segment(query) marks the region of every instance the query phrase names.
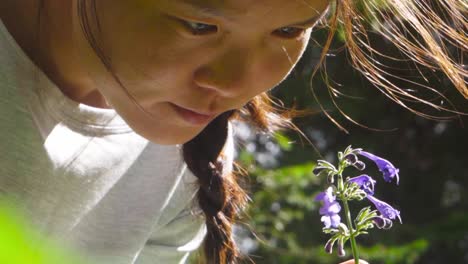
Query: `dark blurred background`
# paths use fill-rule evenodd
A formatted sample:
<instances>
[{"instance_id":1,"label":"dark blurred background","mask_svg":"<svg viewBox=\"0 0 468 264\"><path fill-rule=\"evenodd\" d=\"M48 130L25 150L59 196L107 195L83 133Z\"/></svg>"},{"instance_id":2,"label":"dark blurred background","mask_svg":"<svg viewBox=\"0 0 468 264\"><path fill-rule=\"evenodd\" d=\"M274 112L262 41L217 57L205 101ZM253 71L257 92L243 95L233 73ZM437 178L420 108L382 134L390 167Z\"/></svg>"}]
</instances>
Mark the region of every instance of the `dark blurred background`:
<instances>
[{"instance_id":1,"label":"dark blurred background","mask_svg":"<svg viewBox=\"0 0 468 264\"><path fill-rule=\"evenodd\" d=\"M329 237L321 233L322 225L318 211L320 205L312 200L326 186L325 177L317 178L311 172L317 159L325 159L336 163L336 153L343 150L349 145L361 148L387 159L400 169L400 185L384 182L379 172L371 162L367 162L369 170L365 172L377 179L376 196L400 210L403 224L395 222L393 228L387 231L373 229L370 235L357 237L362 257L373 264L408 263L428 264L445 263L468 263L468 204L467 199L468 177L467 130L468 120L467 116L459 116L449 121L433 120L418 116L388 99L351 67L346 52L331 52L326 61L329 78L341 92L350 96L339 96L334 99L344 113L367 128L356 125L344 117L333 104L321 76L314 77L313 86L319 100L329 114L348 130L349 134L342 131L321 112L318 104L312 95L309 82L311 70L319 58L321 47L311 45L293 73L281 86L273 90L273 94L288 106L296 105L298 109L307 109L317 113L294 120L311 144L295 131L284 131L274 136L257 134L243 123L237 124L236 134L240 142L238 156L239 163L249 172L250 193L253 200L244 225L237 228L237 235L242 249L258 264L293 263L337 263L352 258L348 242L345 259L324 253L323 246ZM443 92L459 111L468 112L467 102L442 74L422 70L430 82L431 86ZM402 62L386 61L390 66L389 71L418 82L422 80L413 65ZM370 35L371 41L376 48L398 58L400 53L389 43L377 36ZM413 108L438 116L451 114L436 111L420 104L413 104ZM318 31L312 37L322 44L326 33ZM435 97L432 102L450 107L449 101ZM401 81L400 87L404 89L419 89ZM354 205L354 215L357 209L369 205L364 202ZM358 171L350 169L346 176L359 175ZM338 37L332 47L339 47L343 44ZM427 96L421 91L416 96Z\"/></svg>"}]
</instances>

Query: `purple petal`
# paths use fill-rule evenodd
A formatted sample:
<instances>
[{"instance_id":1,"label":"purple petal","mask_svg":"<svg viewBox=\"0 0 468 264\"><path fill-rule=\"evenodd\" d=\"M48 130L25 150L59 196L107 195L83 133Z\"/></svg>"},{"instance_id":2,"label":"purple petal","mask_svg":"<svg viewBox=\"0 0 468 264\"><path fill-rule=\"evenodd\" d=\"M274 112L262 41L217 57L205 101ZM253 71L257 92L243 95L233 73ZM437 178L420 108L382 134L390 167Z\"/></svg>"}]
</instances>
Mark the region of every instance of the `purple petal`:
<instances>
[{"instance_id":1,"label":"purple petal","mask_svg":"<svg viewBox=\"0 0 468 264\"><path fill-rule=\"evenodd\" d=\"M387 160L365 151L360 151L359 154L365 157L366 157L374 162L382 173L385 181L390 182L395 178L396 178L396 182L398 186L399 183L399 177L398 172L399 174L399 169L395 168L395 167L392 163Z\"/></svg>"},{"instance_id":2,"label":"purple petal","mask_svg":"<svg viewBox=\"0 0 468 264\"><path fill-rule=\"evenodd\" d=\"M334 227L332 228L337 228L340 223L340 219L341 220L339 215L334 214L332 215L325 215L321 217L321 222L323 222L325 227L327 228Z\"/></svg>"},{"instance_id":3,"label":"purple petal","mask_svg":"<svg viewBox=\"0 0 468 264\"><path fill-rule=\"evenodd\" d=\"M333 195L333 189L332 187L328 187L326 191L324 192L319 193L315 198L315 201L322 201L325 203L331 203L336 200L336 196Z\"/></svg>"},{"instance_id":4,"label":"purple petal","mask_svg":"<svg viewBox=\"0 0 468 264\"><path fill-rule=\"evenodd\" d=\"M324 204L320 209L319 211L320 215L325 215L336 214L340 212L341 208L341 207L338 202L334 201L334 202L327 204L329 203L324 203Z\"/></svg>"},{"instance_id":5,"label":"purple petal","mask_svg":"<svg viewBox=\"0 0 468 264\"><path fill-rule=\"evenodd\" d=\"M330 228L331 224L331 220L330 216L326 215L325 215L321 217L321 222L323 222L325 227L328 228Z\"/></svg>"},{"instance_id":6,"label":"purple petal","mask_svg":"<svg viewBox=\"0 0 468 264\"><path fill-rule=\"evenodd\" d=\"M357 185L369 195L373 195L374 193L374 187L376 182L374 179L367 175L364 174L350 179L349 178L348 182L356 183Z\"/></svg>"},{"instance_id":7,"label":"purple petal","mask_svg":"<svg viewBox=\"0 0 468 264\"><path fill-rule=\"evenodd\" d=\"M336 200L336 196L333 195L333 189L330 185L326 191L318 194L315 198L316 201L322 201L323 204L319 211L320 215L322 215L321 220L324 224L327 229L331 226L336 228L340 222L340 216L336 214L340 213L341 208L340 204Z\"/></svg>"},{"instance_id":8,"label":"purple petal","mask_svg":"<svg viewBox=\"0 0 468 264\"><path fill-rule=\"evenodd\" d=\"M321 192L315 197L315 201L323 201L326 195L326 194L325 192Z\"/></svg>"},{"instance_id":9,"label":"purple petal","mask_svg":"<svg viewBox=\"0 0 468 264\"><path fill-rule=\"evenodd\" d=\"M337 214L335 214L331 216L331 226L334 226L332 227L337 228L340 223L341 219L341 217Z\"/></svg>"},{"instance_id":10,"label":"purple petal","mask_svg":"<svg viewBox=\"0 0 468 264\"><path fill-rule=\"evenodd\" d=\"M400 216L400 212L388 204L374 197L375 196L368 195L367 198L376 206L377 210L381 213L383 217L393 220L397 218L398 218L401 224L402 221Z\"/></svg>"}]
</instances>

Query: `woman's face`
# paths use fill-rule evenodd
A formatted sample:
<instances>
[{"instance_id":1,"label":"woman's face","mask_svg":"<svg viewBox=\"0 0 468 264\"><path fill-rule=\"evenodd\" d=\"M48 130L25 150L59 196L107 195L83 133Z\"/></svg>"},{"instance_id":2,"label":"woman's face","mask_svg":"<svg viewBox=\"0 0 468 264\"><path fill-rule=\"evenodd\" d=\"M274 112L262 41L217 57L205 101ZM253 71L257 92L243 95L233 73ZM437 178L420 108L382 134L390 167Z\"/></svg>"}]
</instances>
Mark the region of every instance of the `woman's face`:
<instances>
[{"instance_id":1,"label":"woman's face","mask_svg":"<svg viewBox=\"0 0 468 264\"><path fill-rule=\"evenodd\" d=\"M274 87L286 77L303 53L308 42L312 27L328 6L328 0L123 0L95 0L101 31L95 36L102 51L109 59L113 71L127 91L134 97L144 111L133 103L122 87L110 82L111 74L103 69L99 70L97 56L91 60L89 45L87 49L86 63L92 71L91 78L101 85L97 88L107 101L137 133L156 143L165 144L182 144L193 138L215 117L226 111L240 108L255 96Z\"/></svg>"}]
</instances>

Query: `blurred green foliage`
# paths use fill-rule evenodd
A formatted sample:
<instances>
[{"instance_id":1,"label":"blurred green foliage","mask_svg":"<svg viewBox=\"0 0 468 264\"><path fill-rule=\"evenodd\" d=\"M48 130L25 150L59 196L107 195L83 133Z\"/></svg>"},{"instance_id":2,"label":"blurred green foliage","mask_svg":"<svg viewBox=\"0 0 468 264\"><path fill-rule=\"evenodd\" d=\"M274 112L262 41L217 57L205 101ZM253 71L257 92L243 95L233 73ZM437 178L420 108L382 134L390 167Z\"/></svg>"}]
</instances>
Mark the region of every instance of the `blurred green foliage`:
<instances>
[{"instance_id":1,"label":"blurred green foliage","mask_svg":"<svg viewBox=\"0 0 468 264\"><path fill-rule=\"evenodd\" d=\"M3 201L0 205L0 263L9 264L75 264L84 263L75 255L56 244L44 238L29 226L19 214L7 203Z\"/></svg>"}]
</instances>

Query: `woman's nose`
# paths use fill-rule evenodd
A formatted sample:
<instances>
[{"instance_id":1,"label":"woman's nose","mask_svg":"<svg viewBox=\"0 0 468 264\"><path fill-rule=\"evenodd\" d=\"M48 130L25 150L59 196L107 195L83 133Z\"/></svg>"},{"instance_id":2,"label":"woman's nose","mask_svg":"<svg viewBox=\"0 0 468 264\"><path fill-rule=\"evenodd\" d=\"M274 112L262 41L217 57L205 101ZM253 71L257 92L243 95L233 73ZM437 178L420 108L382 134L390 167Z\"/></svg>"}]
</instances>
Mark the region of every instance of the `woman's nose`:
<instances>
[{"instance_id":1,"label":"woman's nose","mask_svg":"<svg viewBox=\"0 0 468 264\"><path fill-rule=\"evenodd\" d=\"M220 96L229 98L236 97L243 94L247 88L248 81L251 77L253 64L253 59L248 49L232 49L217 57L205 64L200 66L194 73L194 81L199 87L214 91Z\"/></svg>"}]
</instances>

